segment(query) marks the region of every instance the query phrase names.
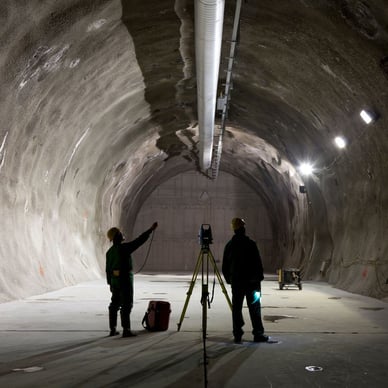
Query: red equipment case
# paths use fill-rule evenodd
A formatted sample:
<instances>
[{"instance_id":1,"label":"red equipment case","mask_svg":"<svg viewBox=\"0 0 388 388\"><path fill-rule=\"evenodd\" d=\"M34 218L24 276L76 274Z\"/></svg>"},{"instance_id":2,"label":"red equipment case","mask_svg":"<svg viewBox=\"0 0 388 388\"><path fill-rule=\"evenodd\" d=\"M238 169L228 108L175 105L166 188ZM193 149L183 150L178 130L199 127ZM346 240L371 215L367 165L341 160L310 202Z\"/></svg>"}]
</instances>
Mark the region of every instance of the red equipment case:
<instances>
[{"instance_id":1,"label":"red equipment case","mask_svg":"<svg viewBox=\"0 0 388 388\"><path fill-rule=\"evenodd\" d=\"M146 312L142 321L143 327L150 331L163 331L168 330L170 313L171 313L170 303L165 301L150 301Z\"/></svg>"}]
</instances>

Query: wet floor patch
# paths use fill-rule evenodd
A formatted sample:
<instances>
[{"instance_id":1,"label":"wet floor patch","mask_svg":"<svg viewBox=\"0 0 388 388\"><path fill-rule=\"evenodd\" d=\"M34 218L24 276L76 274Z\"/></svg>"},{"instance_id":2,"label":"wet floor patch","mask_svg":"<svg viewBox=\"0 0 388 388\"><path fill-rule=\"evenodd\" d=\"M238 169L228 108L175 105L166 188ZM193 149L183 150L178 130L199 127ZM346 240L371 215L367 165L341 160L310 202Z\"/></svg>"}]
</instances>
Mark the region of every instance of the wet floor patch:
<instances>
[{"instance_id":1,"label":"wet floor patch","mask_svg":"<svg viewBox=\"0 0 388 388\"><path fill-rule=\"evenodd\" d=\"M330 297L327 299L337 300L341 299L341 297Z\"/></svg>"},{"instance_id":2,"label":"wet floor patch","mask_svg":"<svg viewBox=\"0 0 388 388\"><path fill-rule=\"evenodd\" d=\"M154 296L152 296L150 297L142 298L138 298L138 300L142 300L145 301L143 300L147 301L151 301L156 300ZM155 295L157 294L152 294ZM159 293L158 295L160 295Z\"/></svg>"},{"instance_id":3,"label":"wet floor patch","mask_svg":"<svg viewBox=\"0 0 388 388\"><path fill-rule=\"evenodd\" d=\"M150 283L172 283L170 284L177 283L192 283L186 279L181 279L183 280L149 280Z\"/></svg>"},{"instance_id":4,"label":"wet floor patch","mask_svg":"<svg viewBox=\"0 0 388 388\"><path fill-rule=\"evenodd\" d=\"M34 366L32 367L22 368L18 368L12 369L12 371L19 372L23 372L28 373L40 371L44 369L45 368L41 367Z\"/></svg>"},{"instance_id":5,"label":"wet floor patch","mask_svg":"<svg viewBox=\"0 0 388 388\"><path fill-rule=\"evenodd\" d=\"M59 298L54 298L50 299L38 299L30 300L26 300L26 303L46 303L50 302L61 301L61 299Z\"/></svg>"},{"instance_id":6,"label":"wet floor patch","mask_svg":"<svg viewBox=\"0 0 388 388\"><path fill-rule=\"evenodd\" d=\"M270 322L275 323L280 320L285 319L293 319L297 318L295 316L285 315L264 315L263 319L266 321Z\"/></svg>"},{"instance_id":7,"label":"wet floor patch","mask_svg":"<svg viewBox=\"0 0 388 388\"><path fill-rule=\"evenodd\" d=\"M377 311L384 310L384 308L382 307L359 307L360 309L373 311Z\"/></svg>"},{"instance_id":8,"label":"wet floor patch","mask_svg":"<svg viewBox=\"0 0 388 388\"><path fill-rule=\"evenodd\" d=\"M306 366L305 369L310 372L318 372L323 371L323 368L319 366Z\"/></svg>"},{"instance_id":9,"label":"wet floor patch","mask_svg":"<svg viewBox=\"0 0 388 388\"><path fill-rule=\"evenodd\" d=\"M283 308L292 309L307 309L307 307L295 306L286 306L288 307L282 306L262 306L262 310L263 308L274 309L280 308L285 309Z\"/></svg>"}]
</instances>

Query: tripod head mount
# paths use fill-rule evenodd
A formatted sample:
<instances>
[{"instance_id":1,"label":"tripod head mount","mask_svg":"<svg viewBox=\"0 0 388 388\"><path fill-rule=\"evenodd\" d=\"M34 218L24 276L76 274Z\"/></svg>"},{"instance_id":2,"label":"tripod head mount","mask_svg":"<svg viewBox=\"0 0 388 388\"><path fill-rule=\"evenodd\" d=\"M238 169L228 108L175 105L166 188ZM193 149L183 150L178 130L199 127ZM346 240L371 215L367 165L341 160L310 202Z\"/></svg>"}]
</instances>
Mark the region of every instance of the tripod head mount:
<instances>
[{"instance_id":1,"label":"tripod head mount","mask_svg":"<svg viewBox=\"0 0 388 388\"><path fill-rule=\"evenodd\" d=\"M209 249L209 245L212 244L213 241L211 228L210 224L202 224L200 228L199 235L199 242L202 248Z\"/></svg>"},{"instance_id":2,"label":"tripod head mount","mask_svg":"<svg viewBox=\"0 0 388 388\"><path fill-rule=\"evenodd\" d=\"M208 281L208 275L209 267L214 268L214 273L217 278L231 310L232 310L232 303L229 298L222 279L217 267L215 260L209 246L213 241L211 227L209 224L202 224L199 231L199 241L201 248L191 281L187 296L179 322L177 326L179 332L191 296L198 273L202 265L202 291L201 302L203 310L203 318L202 322L203 326L203 335L204 341L206 336L206 323L207 309L213 299L209 302ZM213 297L214 295L215 279L213 285Z\"/></svg>"}]
</instances>

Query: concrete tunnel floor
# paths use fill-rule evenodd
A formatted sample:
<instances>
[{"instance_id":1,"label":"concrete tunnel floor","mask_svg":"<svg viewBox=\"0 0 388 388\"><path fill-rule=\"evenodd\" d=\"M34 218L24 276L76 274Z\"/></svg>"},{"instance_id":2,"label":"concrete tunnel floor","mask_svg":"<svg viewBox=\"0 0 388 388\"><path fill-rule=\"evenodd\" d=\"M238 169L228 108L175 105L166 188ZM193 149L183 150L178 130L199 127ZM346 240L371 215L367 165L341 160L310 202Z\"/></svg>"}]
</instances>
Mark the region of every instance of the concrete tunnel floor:
<instances>
[{"instance_id":1,"label":"concrete tunnel floor","mask_svg":"<svg viewBox=\"0 0 388 388\"><path fill-rule=\"evenodd\" d=\"M201 278L197 278L179 333L177 328L189 288L192 274L170 275L136 274L135 279L135 303L131 316L132 328L138 335L132 338L108 337L108 319L107 308L110 296L109 290L103 279L80 284L55 291L0 305L1 320L0 327L0 386L31 387L205 387L204 351L202 336ZM220 285L216 281L214 299L208 312L206 347L208 362L206 370L208 387L375 387L386 387L388 379L388 311L386 302L336 289L325 283L302 281L303 290L291 286L279 291L276 275L268 275L262 285L262 314L264 326L273 343L253 343L248 310L244 307L245 331L242 344L233 344L231 332L231 313ZM150 300L165 300L171 303L170 325L168 331L151 333L142 328L141 322ZM307 366L321 367L321 371L308 371ZM231 298L230 287L225 286ZM213 275L208 282L213 284Z\"/></svg>"}]
</instances>

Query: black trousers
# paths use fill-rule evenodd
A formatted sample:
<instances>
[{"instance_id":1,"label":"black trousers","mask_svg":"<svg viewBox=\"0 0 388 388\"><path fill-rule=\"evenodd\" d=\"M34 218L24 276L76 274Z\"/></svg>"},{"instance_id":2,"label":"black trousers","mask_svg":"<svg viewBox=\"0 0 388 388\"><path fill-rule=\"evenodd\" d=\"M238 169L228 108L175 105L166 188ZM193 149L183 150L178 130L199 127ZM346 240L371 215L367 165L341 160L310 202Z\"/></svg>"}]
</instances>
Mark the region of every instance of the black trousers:
<instances>
[{"instance_id":1,"label":"black trousers","mask_svg":"<svg viewBox=\"0 0 388 388\"><path fill-rule=\"evenodd\" d=\"M111 330L115 329L117 324L117 314L120 309L121 324L124 330L130 330L130 315L133 305L133 281L129 281L120 284L119 286L110 286L112 296L111 297L111 302L109 306L109 324Z\"/></svg>"},{"instance_id":2,"label":"black trousers","mask_svg":"<svg viewBox=\"0 0 388 388\"><path fill-rule=\"evenodd\" d=\"M259 295L256 293L261 291L257 284L253 285L249 284L232 284L232 305L233 333L234 337L241 337L244 333L242 328L245 324L242 311L244 298L246 298L253 329L251 333L255 336L264 334L264 329L261 317L261 305Z\"/></svg>"}]
</instances>

